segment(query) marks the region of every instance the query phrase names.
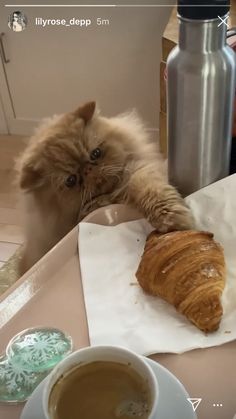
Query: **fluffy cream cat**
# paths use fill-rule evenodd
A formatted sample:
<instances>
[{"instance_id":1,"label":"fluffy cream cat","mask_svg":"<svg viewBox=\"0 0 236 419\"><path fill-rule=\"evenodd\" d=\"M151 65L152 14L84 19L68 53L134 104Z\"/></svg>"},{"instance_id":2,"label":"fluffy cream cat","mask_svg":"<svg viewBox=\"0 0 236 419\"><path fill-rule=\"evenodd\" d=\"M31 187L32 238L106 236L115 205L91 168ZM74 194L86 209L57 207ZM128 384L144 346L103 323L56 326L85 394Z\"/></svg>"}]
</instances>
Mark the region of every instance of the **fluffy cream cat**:
<instances>
[{"instance_id":1,"label":"fluffy cream cat","mask_svg":"<svg viewBox=\"0 0 236 419\"><path fill-rule=\"evenodd\" d=\"M18 162L18 183L21 189L25 205L26 220L25 231L26 239L24 253L20 269L21 274L29 268L80 221L85 215L97 208L114 203L125 203L138 209L151 224L161 232L193 228L193 217L179 194L174 187L169 185L164 175L163 162L155 145L151 142L143 124L134 112L124 114L110 118L102 117L95 108L95 102L89 102L70 113L54 117L42 125L32 138L30 143Z\"/></svg>"}]
</instances>

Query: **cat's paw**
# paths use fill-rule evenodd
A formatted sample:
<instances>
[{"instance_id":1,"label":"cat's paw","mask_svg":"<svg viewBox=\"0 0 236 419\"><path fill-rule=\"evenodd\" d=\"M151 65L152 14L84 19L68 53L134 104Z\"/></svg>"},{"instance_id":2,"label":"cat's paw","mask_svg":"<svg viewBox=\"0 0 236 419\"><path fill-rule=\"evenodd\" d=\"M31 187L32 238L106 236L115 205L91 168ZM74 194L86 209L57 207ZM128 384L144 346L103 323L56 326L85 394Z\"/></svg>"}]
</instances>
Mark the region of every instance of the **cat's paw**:
<instances>
[{"instance_id":1,"label":"cat's paw","mask_svg":"<svg viewBox=\"0 0 236 419\"><path fill-rule=\"evenodd\" d=\"M179 203L175 204L169 208L166 208L158 212L154 218L150 220L153 227L157 229L161 233L166 233L171 231L184 230L190 230L195 228L195 222L192 214L189 208Z\"/></svg>"}]
</instances>

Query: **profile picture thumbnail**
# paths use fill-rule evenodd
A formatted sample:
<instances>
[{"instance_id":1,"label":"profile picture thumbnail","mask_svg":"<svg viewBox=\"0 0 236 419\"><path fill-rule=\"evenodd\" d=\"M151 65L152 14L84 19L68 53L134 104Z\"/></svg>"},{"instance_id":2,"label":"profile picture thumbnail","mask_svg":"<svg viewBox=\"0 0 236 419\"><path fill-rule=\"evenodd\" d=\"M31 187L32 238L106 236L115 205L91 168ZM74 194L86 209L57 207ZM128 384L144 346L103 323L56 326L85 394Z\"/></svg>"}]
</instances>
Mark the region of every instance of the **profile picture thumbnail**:
<instances>
[{"instance_id":1,"label":"profile picture thumbnail","mask_svg":"<svg viewBox=\"0 0 236 419\"><path fill-rule=\"evenodd\" d=\"M15 32L20 32L24 30L26 28L27 24L27 18L22 12L18 11L13 11L15 12L11 13L8 19L8 24L9 28L13 30Z\"/></svg>"}]
</instances>

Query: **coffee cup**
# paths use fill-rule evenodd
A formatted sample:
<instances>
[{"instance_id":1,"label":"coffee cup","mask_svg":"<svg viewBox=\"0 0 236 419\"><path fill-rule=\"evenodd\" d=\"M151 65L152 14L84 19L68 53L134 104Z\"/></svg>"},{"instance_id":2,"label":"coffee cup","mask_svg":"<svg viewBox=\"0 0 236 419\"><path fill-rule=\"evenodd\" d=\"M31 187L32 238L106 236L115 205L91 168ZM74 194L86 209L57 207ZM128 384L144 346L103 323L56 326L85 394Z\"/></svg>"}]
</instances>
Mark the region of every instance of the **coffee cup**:
<instances>
[{"instance_id":1,"label":"coffee cup","mask_svg":"<svg viewBox=\"0 0 236 419\"><path fill-rule=\"evenodd\" d=\"M86 409L88 405L88 410L92 409L93 403L96 413L93 417L106 417L107 413L107 409L116 409L114 415L109 413L107 417L121 418L136 417L140 418L156 419L158 416L158 405L159 391L157 379L150 366L146 363L144 358L122 347L112 346L94 346L81 349L73 353L59 363L53 370L46 381L43 392L43 408L45 419L64 419L64 416L71 417L70 410L81 414L80 408ZM92 413L83 411L81 417L92 417ZM127 400L120 401L122 395L127 395ZM101 404L105 395L104 408ZM117 402L119 396L119 405L113 406ZM67 412L63 415L63 408ZM73 391L78 391L74 396ZM101 391L106 393L97 394ZM78 384L82 386L77 388ZM99 397L98 401L95 396Z\"/></svg>"}]
</instances>

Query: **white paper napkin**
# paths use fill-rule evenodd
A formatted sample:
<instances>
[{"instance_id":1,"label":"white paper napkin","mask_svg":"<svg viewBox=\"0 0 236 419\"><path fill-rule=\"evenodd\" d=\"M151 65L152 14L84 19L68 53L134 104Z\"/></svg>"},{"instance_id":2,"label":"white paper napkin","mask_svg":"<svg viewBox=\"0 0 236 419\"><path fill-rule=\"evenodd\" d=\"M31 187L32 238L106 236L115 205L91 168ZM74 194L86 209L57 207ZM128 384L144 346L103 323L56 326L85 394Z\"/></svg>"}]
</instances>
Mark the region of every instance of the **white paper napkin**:
<instances>
[{"instance_id":1,"label":"white paper napkin","mask_svg":"<svg viewBox=\"0 0 236 419\"><path fill-rule=\"evenodd\" d=\"M82 222L79 227L79 249L82 278L91 344L111 344L125 346L138 353L147 355L160 352L166 352L181 353L196 348L203 348L222 344L236 338L236 199L236 174L201 190L189 196L186 200L191 207L197 220L198 228L211 231L215 234L215 238L223 245L227 264L227 285L223 295L224 314L219 331L207 336L190 323L185 317L177 313L173 307L159 298L145 295L137 282L135 275L144 247L147 234L152 230L151 226L144 220L129 222L112 227L106 227Z\"/></svg>"}]
</instances>

